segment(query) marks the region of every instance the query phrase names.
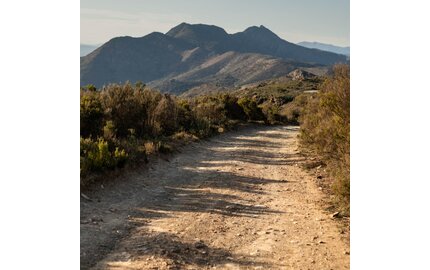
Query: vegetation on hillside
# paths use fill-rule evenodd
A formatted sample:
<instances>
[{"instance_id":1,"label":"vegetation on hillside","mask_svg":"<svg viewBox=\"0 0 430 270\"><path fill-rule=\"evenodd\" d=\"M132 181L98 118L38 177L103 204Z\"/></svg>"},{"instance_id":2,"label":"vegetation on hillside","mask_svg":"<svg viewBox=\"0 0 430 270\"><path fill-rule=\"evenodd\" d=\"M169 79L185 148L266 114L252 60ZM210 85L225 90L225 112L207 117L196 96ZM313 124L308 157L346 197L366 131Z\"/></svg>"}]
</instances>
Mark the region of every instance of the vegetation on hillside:
<instances>
[{"instance_id":1,"label":"vegetation on hillside","mask_svg":"<svg viewBox=\"0 0 430 270\"><path fill-rule=\"evenodd\" d=\"M86 185L91 174L123 167L126 163L135 163L139 161L145 161L150 153L172 151L172 143L181 140L193 140L210 136L228 129L241 122L254 121L261 121L267 124L274 124L288 121L288 117L281 114L283 106L295 99L288 92L268 95L265 90L253 96L242 93L221 93L199 96L192 98L181 98L168 94L163 94L140 83L134 84L127 83L122 85L111 84L98 90L91 85L81 89L80 119L81 123L81 184Z\"/></svg>"},{"instance_id":2,"label":"vegetation on hillside","mask_svg":"<svg viewBox=\"0 0 430 270\"><path fill-rule=\"evenodd\" d=\"M327 78L316 95L308 99L300 117L301 131L301 142L303 146L316 152L327 165L328 172L334 180L333 186L336 196L337 201L346 213L349 213L350 183L350 73L349 66L343 65L334 66L334 73L333 77Z\"/></svg>"},{"instance_id":3,"label":"vegetation on hillside","mask_svg":"<svg viewBox=\"0 0 430 270\"><path fill-rule=\"evenodd\" d=\"M134 84L127 83L122 85L112 84L99 89L90 85L81 89L80 117L81 121L81 184L86 185L92 174L108 171L141 161L146 161L149 154L158 152L167 153L172 151L175 144L207 137L228 130L241 122L260 121L269 124L289 123L301 125L301 145L317 154L327 165L327 170L331 178L335 180L333 186L337 201L347 213L349 209L349 67L344 65L335 66L333 77L322 79L321 77L301 80L280 79L258 83L236 91L207 94L189 98L160 93L147 87L141 83Z\"/></svg>"},{"instance_id":4,"label":"vegetation on hillside","mask_svg":"<svg viewBox=\"0 0 430 270\"><path fill-rule=\"evenodd\" d=\"M293 80L284 77L277 79L261 82L253 86L241 89L234 92L235 95L241 98L250 98L255 100L259 107L261 107L266 118L269 123L280 123L299 124L298 120L307 101L308 97L312 95L312 93L308 93L319 89L323 79L318 77L310 79L297 80Z\"/></svg>"}]
</instances>

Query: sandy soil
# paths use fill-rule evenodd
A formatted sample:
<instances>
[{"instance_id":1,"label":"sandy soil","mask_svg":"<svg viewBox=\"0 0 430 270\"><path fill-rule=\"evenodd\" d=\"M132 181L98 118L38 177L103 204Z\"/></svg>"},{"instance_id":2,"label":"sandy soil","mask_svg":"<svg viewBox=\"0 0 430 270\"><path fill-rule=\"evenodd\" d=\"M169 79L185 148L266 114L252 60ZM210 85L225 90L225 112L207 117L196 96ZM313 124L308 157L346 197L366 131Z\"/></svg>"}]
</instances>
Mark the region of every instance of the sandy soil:
<instances>
[{"instance_id":1,"label":"sandy soil","mask_svg":"<svg viewBox=\"0 0 430 270\"><path fill-rule=\"evenodd\" d=\"M254 126L221 135L208 140L186 146L168 160L151 161L150 165L115 180L103 183L103 187L85 193L91 200L81 198L81 269L349 269L349 243L338 222L321 206L325 196L318 187L314 176L302 169L300 165L307 160L298 153L297 140L298 129L294 127L279 127Z\"/></svg>"}]
</instances>

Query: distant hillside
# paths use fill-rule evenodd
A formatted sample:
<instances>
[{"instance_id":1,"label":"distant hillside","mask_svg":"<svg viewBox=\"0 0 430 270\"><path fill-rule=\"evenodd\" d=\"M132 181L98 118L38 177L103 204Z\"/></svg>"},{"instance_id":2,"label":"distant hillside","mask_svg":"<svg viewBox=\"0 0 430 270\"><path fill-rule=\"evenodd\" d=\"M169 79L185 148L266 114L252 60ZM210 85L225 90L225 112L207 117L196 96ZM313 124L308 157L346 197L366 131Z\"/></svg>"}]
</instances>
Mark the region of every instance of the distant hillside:
<instances>
[{"instance_id":1,"label":"distant hillside","mask_svg":"<svg viewBox=\"0 0 430 270\"><path fill-rule=\"evenodd\" d=\"M321 50L335 53L349 56L350 54L350 47L342 47L329 44L320 43L318 42L309 42L306 41L297 43L299 45L308 48L318 49Z\"/></svg>"},{"instance_id":2,"label":"distant hillside","mask_svg":"<svg viewBox=\"0 0 430 270\"><path fill-rule=\"evenodd\" d=\"M83 56L89 55L88 54L95 50L98 46L96 45L92 45L80 44L80 54L81 58Z\"/></svg>"},{"instance_id":3,"label":"distant hillside","mask_svg":"<svg viewBox=\"0 0 430 270\"><path fill-rule=\"evenodd\" d=\"M286 74L293 70L298 66L309 67L313 65L287 61L266 55L251 53L241 53L229 51L228 52L210 57L201 64L192 68L189 70L180 74L153 81L149 85L155 88L162 89L169 92L180 92L199 85L211 83L219 87L228 87L237 86L259 81L281 76Z\"/></svg>"},{"instance_id":4,"label":"distant hillside","mask_svg":"<svg viewBox=\"0 0 430 270\"><path fill-rule=\"evenodd\" d=\"M269 79L261 80L236 87L224 87L220 85L212 83L203 84L192 88L182 93L180 96L187 98L202 95L208 95L223 92L229 92L238 94L241 96L245 95L250 97L257 94L260 96L267 96L275 94L280 91L284 94L287 92L290 94L295 94L302 93L305 91L313 91L318 89L320 85L329 74L324 70L319 70L319 73L325 75L320 76L302 69L295 69L286 75L278 76L274 76Z\"/></svg>"},{"instance_id":5,"label":"distant hillside","mask_svg":"<svg viewBox=\"0 0 430 270\"><path fill-rule=\"evenodd\" d=\"M196 86L211 83L221 86L236 86L284 75L299 67L306 68L319 67L347 61L345 56L313 49L309 49L283 40L264 26L247 28L245 31L233 34L226 33L224 29L216 26L199 24L194 25L183 23L168 31L166 34L155 32L140 38L124 37L119 37L112 39L85 57L81 57L81 85L92 84L99 86L109 83L132 81L130 82L142 81L163 91L179 93Z\"/></svg>"}]
</instances>

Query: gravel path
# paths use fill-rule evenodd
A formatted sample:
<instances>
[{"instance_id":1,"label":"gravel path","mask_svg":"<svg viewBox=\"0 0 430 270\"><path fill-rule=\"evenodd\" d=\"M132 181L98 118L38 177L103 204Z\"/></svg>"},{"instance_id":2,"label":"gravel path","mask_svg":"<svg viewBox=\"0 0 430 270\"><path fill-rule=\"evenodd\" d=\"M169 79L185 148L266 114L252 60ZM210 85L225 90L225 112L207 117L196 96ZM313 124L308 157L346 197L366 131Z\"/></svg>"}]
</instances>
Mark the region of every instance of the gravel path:
<instances>
[{"instance_id":1,"label":"gravel path","mask_svg":"<svg viewBox=\"0 0 430 270\"><path fill-rule=\"evenodd\" d=\"M298 165L306 160L297 152L298 127L253 126L188 145L168 160L153 161L143 168L103 184L104 187L86 194L92 201L81 198L81 269L94 269L349 269L349 244L338 223L320 206L324 196L317 186L313 177Z\"/></svg>"}]
</instances>

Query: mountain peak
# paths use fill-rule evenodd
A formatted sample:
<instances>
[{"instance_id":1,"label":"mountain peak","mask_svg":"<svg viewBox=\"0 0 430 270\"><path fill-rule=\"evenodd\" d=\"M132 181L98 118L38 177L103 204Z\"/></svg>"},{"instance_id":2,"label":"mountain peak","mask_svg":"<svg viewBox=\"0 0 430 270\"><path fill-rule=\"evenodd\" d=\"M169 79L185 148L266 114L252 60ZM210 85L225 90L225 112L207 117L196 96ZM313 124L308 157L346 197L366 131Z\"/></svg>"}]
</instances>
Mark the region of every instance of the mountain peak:
<instances>
[{"instance_id":1,"label":"mountain peak","mask_svg":"<svg viewBox=\"0 0 430 270\"><path fill-rule=\"evenodd\" d=\"M168 36L179 39L184 40L196 46L213 49L218 45L228 40L229 36L226 31L222 28L214 25L181 23L170 30L165 34Z\"/></svg>"},{"instance_id":2,"label":"mountain peak","mask_svg":"<svg viewBox=\"0 0 430 270\"><path fill-rule=\"evenodd\" d=\"M248 27L243 33L254 36L254 37L259 38L274 38L279 39L279 37L269 29L262 25L258 26L260 27L254 26Z\"/></svg>"},{"instance_id":3,"label":"mountain peak","mask_svg":"<svg viewBox=\"0 0 430 270\"><path fill-rule=\"evenodd\" d=\"M185 37L193 35L197 36L198 35L205 35L203 34L212 35L228 35L224 29L220 27L214 25L198 24L190 24L184 22L174 27L167 32L166 35L179 38L181 37Z\"/></svg>"}]
</instances>

